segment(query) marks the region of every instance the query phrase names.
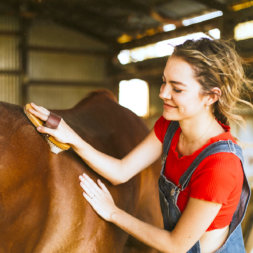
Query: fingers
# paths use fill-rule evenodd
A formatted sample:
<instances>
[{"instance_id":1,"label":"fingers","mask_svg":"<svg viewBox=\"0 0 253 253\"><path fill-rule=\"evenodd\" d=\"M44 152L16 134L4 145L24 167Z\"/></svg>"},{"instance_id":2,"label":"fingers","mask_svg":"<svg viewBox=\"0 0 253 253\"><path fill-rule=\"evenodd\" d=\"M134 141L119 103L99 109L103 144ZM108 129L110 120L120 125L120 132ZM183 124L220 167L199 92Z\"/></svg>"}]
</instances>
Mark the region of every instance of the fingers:
<instances>
[{"instance_id":1,"label":"fingers","mask_svg":"<svg viewBox=\"0 0 253 253\"><path fill-rule=\"evenodd\" d=\"M88 176L85 174L84 174L79 177L79 178L81 182L80 183L81 186L87 195L91 198L100 197L98 196L105 195L111 199L111 196L109 191L103 183L98 179L97 184Z\"/></svg>"},{"instance_id":2,"label":"fingers","mask_svg":"<svg viewBox=\"0 0 253 253\"><path fill-rule=\"evenodd\" d=\"M81 176L80 177L81 182L80 184L83 189L89 197L93 198L98 195L101 191L101 190L98 186L91 178L84 174Z\"/></svg>"},{"instance_id":3,"label":"fingers","mask_svg":"<svg viewBox=\"0 0 253 253\"><path fill-rule=\"evenodd\" d=\"M83 191L83 195L87 201L91 204L93 203L91 202L93 202L91 197L84 192Z\"/></svg>"},{"instance_id":4,"label":"fingers","mask_svg":"<svg viewBox=\"0 0 253 253\"><path fill-rule=\"evenodd\" d=\"M84 198L85 198L95 211L99 211L96 209L98 209L97 204L97 202L95 198L94 197L90 197L87 193L83 192L83 194L82 194Z\"/></svg>"},{"instance_id":5,"label":"fingers","mask_svg":"<svg viewBox=\"0 0 253 253\"><path fill-rule=\"evenodd\" d=\"M48 128L43 126L39 126L38 128L37 126L37 131L41 133L48 134L52 136L54 136L55 130L55 129Z\"/></svg>"},{"instance_id":6,"label":"fingers","mask_svg":"<svg viewBox=\"0 0 253 253\"><path fill-rule=\"evenodd\" d=\"M84 181L80 183L80 185L84 191L85 194L91 199L95 198L96 194L92 188L88 185L86 181Z\"/></svg>"},{"instance_id":7,"label":"fingers","mask_svg":"<svg viewBox=\"0 0 253 253\"><path fill-rule=\"evenodd\" d=\"M85 174L82 174L79 178L81 182L80 183L81 186L84 191L83 194L84 197L87 201L97 213L98 214L104 219L108 221L111 221L112 215L117 209L112 197L104 184L99 180L97 181L97 185L90 177Z\"/></svg>"},{"instance_id":8,"label":"fingers","mask_svg":"<svg viewBox=\"0 0 253 253\"><path fill-rule=\"evenodd\" d=\"M97 181L99 186L100 186L103 191L109 193L110 194L109 190L107 188L104 184L105 183L101 183L103 182L99 179Z\"/></svg>"},{"instance_id":9,"label":"fingers","mask_svg":"<svg viewBox=\"0 0 253 253\"><path fill-rule=\"evenodd\" d=\"M32 103L30 104L32 108L29 109L29 112L33 114L35 116L44 121L47 121L48 119L49 114L50 116L50 111L49 111L45 108L41 106L38 106L34 103ZM54 136L54 129L49 128L44 126L40 126L36 129L41 133L52 135Z\"/></svg>"},{"instance_id":10,"label":"fingers","mask_svg":"<svg viewBox=\"0 0 253 253\"><path fill-rule=\"evenodd\" d=\"M41 114L49 115L50 113L50 111L49 111L45 108L41 106L37 106L36 104L32 102L31 105L33 108L39 112L43 113Z\"/></svg>"},{"instance_id":11,"label":"fingers","mask_svg":"<svg viewBox=\"0 0 253 253\"><path fill-rule=\"evenodd\" d=\"M30 114L31 113L42 120L45 121L47 120L50 113L47 109L41 106L37 106L36 104L32 103L31 104L32 108L30 109L29 110Z\"/></svg>"},{"instance_id":12,"label":"fingers","mask_svg":"<svg viewBox=\"0 0 253 253\"><path fill-rule=\"evenodd\" d=\"M42 113L37 111L33 109L29 109L29 112L38 118L44 121L46 121L48 119L48 115L42 114Z\"/></svg>"}]
</instances>

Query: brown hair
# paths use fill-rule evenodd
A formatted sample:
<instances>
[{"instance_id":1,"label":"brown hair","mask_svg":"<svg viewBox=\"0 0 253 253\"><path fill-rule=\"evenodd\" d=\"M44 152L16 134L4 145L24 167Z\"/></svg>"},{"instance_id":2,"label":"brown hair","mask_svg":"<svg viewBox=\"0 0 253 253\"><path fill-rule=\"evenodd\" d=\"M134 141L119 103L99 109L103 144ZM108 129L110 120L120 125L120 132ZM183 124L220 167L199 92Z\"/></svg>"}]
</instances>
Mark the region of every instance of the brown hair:
<instances>
[{"instance_id":1,"label":"brown hair","mask_svg":"<svg viewBox=\"0 0 253 253\"><path fill-rule=\"evenodd\" d=\"M234 110L239 103L245 104L253 108L253 105L245 99L245 95L249 95L248 90L253 90L251 85L252 83L245 75L242 63L242 59L240 58L231 42L216 40L212 40L205 38L198 40L188 40L182 44L175 47L173 55L182 58L192 66L195 73L195 77L202 86L203 94L210 94L213 87L219 87L222 93L218 100L214 104L212 109L215 116L218 120L225 124L229 124L230 120L240 124L243 120L241 116L237 114Z\"/></svg>"}]
</instances>

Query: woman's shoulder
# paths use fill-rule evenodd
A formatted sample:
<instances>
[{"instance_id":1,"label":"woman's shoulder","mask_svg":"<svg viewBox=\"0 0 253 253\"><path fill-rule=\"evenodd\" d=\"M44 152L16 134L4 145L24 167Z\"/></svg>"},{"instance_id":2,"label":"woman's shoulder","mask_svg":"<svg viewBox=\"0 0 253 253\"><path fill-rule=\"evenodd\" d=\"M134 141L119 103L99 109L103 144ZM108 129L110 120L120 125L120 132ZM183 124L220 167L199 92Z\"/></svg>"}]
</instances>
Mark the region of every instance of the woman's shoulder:
<instances>
[{"instance_id":1,"label":"woman's shoulder","mask_svg":"<svg viewBox=\"0 0 253 253\"><path fill-rule=\"evenodd\" d=\"M164 138L165 135L168 127L171 121L166 120L163 116L160 116L156 122L155 121L154 130L156 135L158 139L162 142L163 142Z\"/></svg>"},{"instance_id":2,"label":"woman's shoulder","mask_svg":"<svg viewBox=\"0 0 253 253\"><path fill-rule=\"evenodd\" d=\"M220 152L207 156L201 163L202 166L207 167L214 168L218 167L221 169L226 170L230 170L233 168L239 167L240 169L242 166L240 158L235 154L236 153L230 152L220 151Z\"/></svg>"},{"instance_id":3,"label":"woman's shoulder","mask_svg":"<svg viewBox=\"0 0 253 253\"><path fill-rule=\"evenodd\" d=\"M229 149L227 150L221 150L220 152L210 155L204 159L203 163L202 164L207 166L216 167L221 167L225 169L226 170L227 168L240 167L241 169L241 162L239 157L234 153L229 151L231 147L231 140L233 144L238 145L235 137L231 134L230 129L228 126L224 127L223 125L223 127L225 131L222 133L218 135L211 138L210 139L205 148L211 145L222 141L226 142Z\"/></svg>"},{"instance_id":4,"label":"woman's shoulder","mask_svg":"<svg viewBox=\"0 0 253 253\"><path fill-rule=\"evenodd\" d=\"M198 196L202 194L198 193L198 190L202 189L204 195L210 196L210 200L212 199L211 196L217 196L224 201L227 199L223 196L227 196L236 189L239 190L243 182L243 171L242 164L239 158L234 153L224 152L220 152L215 154L214 154L207 157L200 163L198 167L195 171L192 176L192 196ZM222 204L222 201L217 201Z\"/></svg>"},{"instance_id":5,"label":"woman's shoulder","mask_svg":"<svg viewBox=\"0 0 253 253\"><path fill-rule=\"evenodd\" d=\"M227 144L228 149L219 151L209 155L202 160L197 169L196 174L203 173L213 177L218 177L221 179L224 177L229 177L236 179L237 176L241 178L243 174L242 163L239 156L237 156L234 152L230 151L231 145L231 141L237 146L236 140L231 133L229 128L226 128L224 132L218 135L211 138L207 144L203 147L202 151L209 147L213 144L223 141Z\"/></svg>"},{"instance_id":6,"label":"woman's shoulder","mask_svg":"<svg viewBox=\"0 0 253 253\"><path fill-rule=\"evenodd\" d=\"M230 184L231 186L237 184L238 182L242 183L243 179L243 169L241 161L239 157L233 153L231 152L222 152L221 150L221 152L208 156L200 163L198 168L196 169L194 177L206 178L205 182L209 181L218 183L222 185L224 184L228 185Z\"/></svg>"}]
</instances>

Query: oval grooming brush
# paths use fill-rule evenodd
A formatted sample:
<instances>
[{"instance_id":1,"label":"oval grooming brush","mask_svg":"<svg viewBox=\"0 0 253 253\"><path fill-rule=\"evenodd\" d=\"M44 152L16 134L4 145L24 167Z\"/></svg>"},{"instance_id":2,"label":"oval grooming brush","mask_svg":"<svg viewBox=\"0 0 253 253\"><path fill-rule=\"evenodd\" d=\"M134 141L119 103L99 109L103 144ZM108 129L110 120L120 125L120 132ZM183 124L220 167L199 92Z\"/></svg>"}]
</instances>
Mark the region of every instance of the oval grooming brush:
<instances>
[{"instance_id":1,"label":"oval grooming brush","mask_svg":"<svg viewBox=\"0 0 253 253\"><path fill-rule=\"evenodd\" d=\"M67 150L71 147L69 146L71 145L64 143L58 141L52 136L45 135L45 137L49 145L52 152L56 154L65 150ZM44 125L42 120L41 120L29 112L29 109L32 108L30 104L26 104L24 108L24 113L25 113L27 117L35 127L42 126Z\"/></svg>"}]
</instances>

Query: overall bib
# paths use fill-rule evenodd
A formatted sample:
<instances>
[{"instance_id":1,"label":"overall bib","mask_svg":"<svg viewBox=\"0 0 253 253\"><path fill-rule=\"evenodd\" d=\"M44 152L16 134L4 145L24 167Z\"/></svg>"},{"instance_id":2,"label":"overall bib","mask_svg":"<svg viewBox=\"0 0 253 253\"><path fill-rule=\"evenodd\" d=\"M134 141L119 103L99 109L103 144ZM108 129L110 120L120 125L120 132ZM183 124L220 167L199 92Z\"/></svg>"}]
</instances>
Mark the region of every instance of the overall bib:
<instances>
[{"instance_id":1,"label":"overall bib","mask_svg":"<svg viewBox=\"0 0 253 253\"><path fill-rule=\"evenodd\" d=\"M177 199L180 192L184 190L187 186L193 173L203 159L210 155L221 152L229 152L234 154L240 158L243 168L243 157L241 148L230 140L223 141L219 141L210 145L206 148L198 155L179 180L179 184L177 185L167 179L164 175L165 165L167 156L173 136L179 126L178 122L172 121L168 128L165 136L163 145L162 168L159 180L159 192L161 209L163 217L164 227L167 231L172 231L181 215L181 213L177 205ZM250 188L244 172L244 180L240 200L229 227L229 235L222 247L217 250L216 253L244 253L245 251L241 228L241 223L247 207L250 196ZM201 253L199 241L186 253Z\"/></svg>"}]
</instances>

